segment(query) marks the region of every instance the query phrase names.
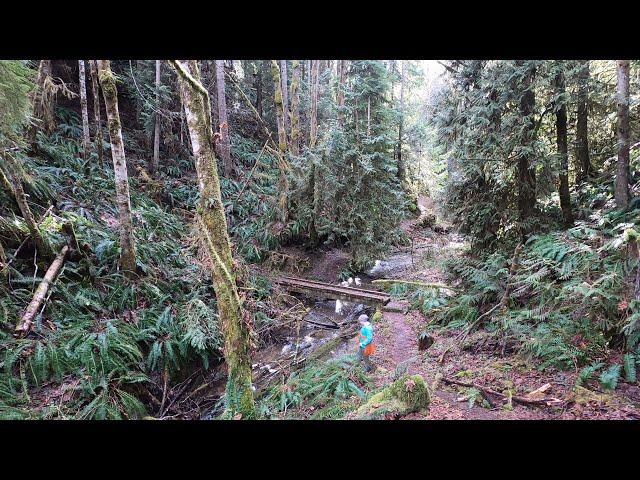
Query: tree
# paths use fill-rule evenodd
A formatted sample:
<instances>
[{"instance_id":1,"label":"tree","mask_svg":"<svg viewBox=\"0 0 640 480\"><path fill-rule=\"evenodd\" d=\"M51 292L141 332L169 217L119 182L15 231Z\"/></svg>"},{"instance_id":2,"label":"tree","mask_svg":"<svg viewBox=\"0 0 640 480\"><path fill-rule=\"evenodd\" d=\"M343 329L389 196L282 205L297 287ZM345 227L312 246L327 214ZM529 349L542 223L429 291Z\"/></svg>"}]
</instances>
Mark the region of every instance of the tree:
<instances>
[{"instance_id":1,"label":"tree","mask_svg":"<svg viewBox=\"0 0 640 480\"><path fill-rule=\"evenodd\" d=\"M533 83L535 76L535 66L531 62L517 61L516 66L519 70L522 90L519 105L519 109L523 126L522 144L518 157L518 206L520 217L520 226L522 239L527 240L531 226L531 217L535 209L536 195L536 181L535 170L531 163L531 149L535 134L535 122L533 117L535 109L535 96L533 88Z\"/></svg>"},{"instance_id":2,"label":"tree","mask_svg":"<svg viewBox=\"0 0 640 480\"><path fill-rule=\"evenodd\" d=\"M159 163L160 137L160 117L159 113L160 105L161 70L161 61L156 59L155 64L155 101L154 124L154 142L152 162L149 169L152 174L157 170Z\"/></svg>"},{"instance_id":3,"label":"tree","mask_svg":"<svg viewBox=\"0 0 640 480\"><path fill-rule=\"evenodd\" d=\"M398 161L398 176L401 182L405 180L405 169L402 156L402 149L404 114L404 98L405 76L405 61L401 61L400 86L400 115L398 129L397 159Z\"/></svg>"},{"instance_id":4,"label":"tree","mask_svg":"<svg viewBox=\"0 0 640 480\"><path fill-rule=\"evenodd\" d=\"M83 141L84 159L86 163L89 159L89 154L90 136L88 115L87 102L86 82L85 61L83 60L78 60L79 70L79 82L80 96L81 110L83 133Z\"/></svg>"},{"instance_id":5,"label":"tree","mask_svg":"<svg viewBox=\"0 0 640 480\"><path fill-rule=\"evenodd\" d=\"M98 74L106 108L112 156L116 189L116 196L119 213L120 232L121 266L127 276L132 277L136 271L136 251L133 230L127 167L118 106L116 79L111 69L109 60L97 60Z\"/></svg>"},{"instance_id":6,"label":"tree","mask_svg":"<svg viewBox=\"0 0 640 480\"><path fill-rule=\"evenodd\" d=\"M289 130L290 126L289 109L289 100L288 93L289 89L288 85L287 62L286 60L280 60L279 63L280 67L281 85L282 96L284 115L285 132Z\"/></svg>"},{"instance_id":7,"label":"tree","mask_svg":"<svg viewBox=\"0 0 640 480\"><path fill-rule=\"evenodd\" d=\"M560 161L559 184L559 191L560 203L563 214L565 228L573 226L574 221L571 206L568 176L568 152L567 129L567 122L566 91L564 74L561 70L556 73L555 81L556 95L556 140L558 153ZM560 64L559 69L563 68Z\"/></svg>"},{"instance_id":8,"label":"tree","mask_svg":"<svg viewBox=\"0 0 640 480\"><path fill-rule=\"evenodd\" d=\"M300 60L293 60L292 65L291 98L290 142L290 150L292 155L297 156L300 152L300 114L299 109L300 101L300 97L299 93L301 80L300 73Z\"/></svg>"},{"instance_id":9,"label":"tree","mask_svg":"<svg viewBox=\"0 0 640 480\"><path fill-rule=\"evenodd\" d=\"M310 130L309 147L313 148L317 141L317 110L318 102L319 80L319 70L320 60L312 60L311 63L310 88Z\"/></svg>"},{"instance_id":10,"label":"tree","mask_svg":"<svg viewBox=\"0 0 640 480\"><path fill-rule=\"evenodd\" d=\"M224 60L215 60L216 74L217 99L220 127L220 154L222 158L224 169L224 174L226 178L231 176L233 167L231 158L229 132L226 102L225 81L224 64Z\"/></svg>"},{"instance_id":11,"label":"tree","mask_svg":"<svg viewBox=\"0 0 640 480\"><path fill-rule=\"evenodd\" d=\"M21 172L22 170L13 156L9 151L4 151L3 157L8 165L7 171L12 182L12 190L33 241L40 256L45 259L51 258L53 254L50 244L42 234L40 230L29 205L22 185Z\"/></svg>"},{"instance_id":12,"label":"tree","mask_svg":"<svg viewBox=\"0 0 640 480\"><path fill-rule=\"evenodd\" d=\"M277 61L272 60L271 66L272 68L272 73L274 80L274 98L276 110L276 115L278 135L278 146L281 155L285 155L287 143L285 120L285 113L283 99L283 94L280 69Z\"/></svg>"},{"instance_id":13,"label":"tree","mask_svg":"<svg viewBox=\"0 0 640 480\"><path fill-rule=\"evenodd\" d=\"M338 87L336 99L337 115L338 126L344 126L344 104L345 100L346 60L339 60L337 65L338 71Z\"/></svg>"},{"instance_id":14,"label":"tree","mask_svg":"<svg viewBox=\"0 0 640 480\"><path fill-rule=\"evenodd\" d=\"M31 95L33 117L36 122L30 126L27 136L30 143L34 143L36 138L36 134L39 128L47 133L51 133L55 127L54 110L53 98L51 94L51 84L52 64L51 60L40 60L36 80L36 86Z\"/></svg>"},{"instance_id":15,"label":"tree","mask_svg":"<svg viewBox=\"0 0 640 480\"><path fill-rule=\"evenodd\" d=\"M178 73L180 92L186 115L196 167L200 197L198 208L198 220L212 263L212 273L223 335L225 340L224 354L228 369L228 377L226 389L226 407L229 414L240 413L245 419L255 416L255 403L253 397L250 352L250 330L245 320L236 284L233 260L227 230L227 226L218 177L208 93L201 83L197 61L172 60L172 64Z\"/></svg>"},{"instance_id":16,"label":"tree","mask_svg":"<svg viewBox=\"0 0 640 480\"><path fill-rule=\"evenodd\" d=\"M589 76L589 66L590 62L587 60L581 62L578 78L577 108L576 125L576 158L578 170L577 181L581 182L590 178L593 173L593 168L591 164L589 152L588 127L588 98Z\"/></svg>"},{"instance_id":17,"label":"tree","mask_svg":"<svg viewBox=\"0 0 640 480\"><path fill-rule=\"evenodd\" d=\"M101 119L99 90L100 88L98 77L96 60L90 60L90 73L92 81L92 87L93 105L95 126L94 143L96 147L100 167L102 168L104 160L103 159L104 154L103 151L103 140Z\"/></svg>"},{"instance_id":18,"label":"tree","mask_svg":"<svg viewBox=\"0 0 640 480\"><path fill-rule=\"evenodd\" d=\"M618 119L617 128L618 152L617 169L615 184L615 200L618 208L627 208L629 201L629 162L630 152L629 129L629 78L630 64L629 60L617 60L617 115Z\"/></svg>"}]
</instances>

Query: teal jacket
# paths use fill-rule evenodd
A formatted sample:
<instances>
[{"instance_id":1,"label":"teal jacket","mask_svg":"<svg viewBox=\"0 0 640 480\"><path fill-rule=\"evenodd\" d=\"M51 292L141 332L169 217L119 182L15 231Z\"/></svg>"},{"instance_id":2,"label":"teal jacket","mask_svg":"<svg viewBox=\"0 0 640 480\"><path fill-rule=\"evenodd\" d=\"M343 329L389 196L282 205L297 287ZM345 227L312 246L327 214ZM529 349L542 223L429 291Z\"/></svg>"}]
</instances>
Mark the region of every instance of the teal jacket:
<instances>
[{"instance_id":1,"label":"teal jacket","mask_svg":"<svg viewBox=\"0 0 640 480\"><path fill-rule=\"evenodd\" d=\"M373 328L370 324L362 327L360 331L360 347L363 348L373 341Z\"/></svg>"}]
</instances>

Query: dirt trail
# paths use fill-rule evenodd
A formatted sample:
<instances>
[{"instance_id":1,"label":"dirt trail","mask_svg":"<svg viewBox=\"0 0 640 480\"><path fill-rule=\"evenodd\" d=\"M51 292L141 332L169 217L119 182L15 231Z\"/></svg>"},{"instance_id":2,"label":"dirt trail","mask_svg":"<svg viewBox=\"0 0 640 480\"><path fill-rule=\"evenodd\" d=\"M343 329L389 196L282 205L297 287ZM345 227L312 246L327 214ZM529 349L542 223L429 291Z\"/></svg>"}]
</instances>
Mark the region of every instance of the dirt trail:
<instances>
[{"instance_id":1,"label":"dirt trail","mask_svg":"<svg viewBox=\"0 0 640 480\"><path fill-rule=\"evenodd\" d=\"M434 334L436 340L433 346L425 352L418 351L417 337L427 320L419 311L411 310L406 314L395 312L384 312L383 319L375 328L377 352L373 359L377 368L371 378L378 387L388 383L393 372L399 368L411 374L420 373L429 384L433 384L437 373L501 390L500 386L515 389L517 395L524 395L550 382L547 395L565 400L572 398L576 372L539 372L532 366L514 356L498 357L493 348L482 348L490 343L490 335L480 331L470 337L480 346L472 351L461 348L456 339L458 331L441 331ZM515 403L507 410L498 400L493 408L480 405L482 397L470 405L468 388L446 385L441 382L433 393L432 401L428 414L412 414L406 419L523 419L638 418L638 408L621 395L609 395L604 402L566 402L559 407L531 407ZM459 255L464 246L464 240L446 228L424 228L419 226L423 216L434 212L431 199L419 198L420 219L403 221L402 227L413 240L411 250L412 262L397 262L398 267L387 272L386 278L418 279L427 282L446 283L441 265L444 258ZM448 352L442 364L438 360L445 351ZM391 258L402 257L401 251Z\"/></svg>"}]
</instances>

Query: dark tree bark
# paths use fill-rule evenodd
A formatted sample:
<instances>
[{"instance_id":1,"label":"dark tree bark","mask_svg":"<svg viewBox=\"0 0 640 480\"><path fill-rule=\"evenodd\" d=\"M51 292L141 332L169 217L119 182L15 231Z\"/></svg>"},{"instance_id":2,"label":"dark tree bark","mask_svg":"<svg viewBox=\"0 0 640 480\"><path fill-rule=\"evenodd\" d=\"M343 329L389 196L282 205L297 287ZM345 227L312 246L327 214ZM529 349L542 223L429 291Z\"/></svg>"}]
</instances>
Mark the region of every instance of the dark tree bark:
<instances>
[{"instance_id":1,"label":"dark tree bark","mask_svg":"<svg viewBox=\"0 0 640 480\"><path fill-rule=\"evenodd\" d=\"M617 125L618 153L617 170L615 186L615 200L618 208L627 208L629 201L629 190L628 186L629 178L629 160L630 152L629 129L629 82L630 60L617 60L617 103L618 121Z\"/></svg>"},{"instance_id":2,"label":"dark tree bark","mask_svg":"<svg viewBox=\"0 0 640 480\"><path fill-rule=\"evenodd\" d=\"M79 72L79 85L82 121L83 133L83 157L88 167L90 136L87 103L86 83L85 60L78 60Z\"/></svg>"},{"instance_id":3,"label":"dark tree bark","mask_svg":"<svg viewBox=\"0 0 640 480\"><path fill-rule=\"evenodd\" d=\"M530 232L531 218L535 208L536 194L536 183L535 172L530 164L531 156L529 153L521 152L518 158L517 172L518 176L518 205L521 227L521 235L523 242L528 237ZM535 74L535 68L524 61L517 61L516 65L521 68L526 68L527 70L522 81L523 92L520 101L519 110L525 124L525 128L521 144L527 146L531 145L534 139L535 125L533 117L535 106L535 95L533 89L533 82Z\"/></svg>"},{"instance_id":4,"label":"dark tree bark","mask_svg":"<svg viewBox=\"0 0 640 480\"><path fill-rule=\"evenodd\" d=\"M556 76L555 80L556 96L559 99L556 108L556 132L557 148L560 161L559 184L559 191L560 203L563 214L565 229L573 226L574 221L571 206L569 185L568 178L568 151L567 128L567 112L566 103L564 98L566 89L564 74L560 71Z\"/></svg>"},{"instance_id":5,"label":"dark tree bark","mask_svg":"<svg viewBox=\"0 0 640 480\"><path fill-rule=\"evenodd\" d=\"M588 137L588 96L589 74L589 61L583 61L578 77L577 113L576 128L576 156L578 175L578 182L586 181L593 175L593 169L590 159Z\"/></svg>"},{"instance_id":6,"label":"dark tree bark","mask_svg":"<svg viewBox=\"0 0 640 480\"><path fill-rule=\"evenodd\" d=\"M402 138L403 134L404 112L404 85L405 65L406 61L401 61L400 84L400 116L398 128L397 160L398 172L398 176L401 182L405 180L405 168L402 156Z\"/></svg>"}]
</instances>

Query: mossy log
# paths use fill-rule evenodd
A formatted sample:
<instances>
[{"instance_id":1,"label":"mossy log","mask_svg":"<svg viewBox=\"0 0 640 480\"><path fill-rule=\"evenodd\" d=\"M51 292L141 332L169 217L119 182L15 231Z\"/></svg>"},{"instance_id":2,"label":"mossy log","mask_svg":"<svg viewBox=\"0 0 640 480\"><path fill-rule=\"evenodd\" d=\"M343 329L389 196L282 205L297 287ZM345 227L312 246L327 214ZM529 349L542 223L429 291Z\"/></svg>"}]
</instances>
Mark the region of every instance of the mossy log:
<instances>
[{"instance_id":1,"label":"mossy log","mask_svg":"<svg viewBox=\"0 0 640 480\"><path fill-rule=\"evenodd\" d=\"M452 291L457 292L460 290L453 287L444 284L436 283L430 283L418 281L411 280L391 279L378 279L371 282L377 284L402 284L418 286L426 288L434 288L451 290Z\"/></svg>"},{"instance_id":2,"label":"mossy log","mask_svg":"<svg viewBox=\"0 0 640 480\"><path fill-rule=\"evenodd\" d=\"M372 419L383 418L389 415L398 418L414 412L426 411L430 405L431 396L429 389L422 376L418 374L409 376L405 374L373 396L355 412L355 418L362 419Z\"/></svg>"},{"instance_id":3,"label":"mossy log","mask_svg":"<svg viewBox=\"0 0 640 480\"><path fill-rule=\"evenodd\" d=\"M15 336L25 336L29 331L33 322L45 299L52 285L59 273L65 261L67 254L69 251L69 247L65 245L58 254L48 269L43 279L40 283L34 295L32 300L27 307L15 328Z\"/></svg>"}]
</instances>

